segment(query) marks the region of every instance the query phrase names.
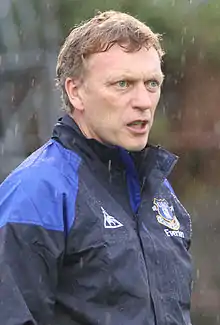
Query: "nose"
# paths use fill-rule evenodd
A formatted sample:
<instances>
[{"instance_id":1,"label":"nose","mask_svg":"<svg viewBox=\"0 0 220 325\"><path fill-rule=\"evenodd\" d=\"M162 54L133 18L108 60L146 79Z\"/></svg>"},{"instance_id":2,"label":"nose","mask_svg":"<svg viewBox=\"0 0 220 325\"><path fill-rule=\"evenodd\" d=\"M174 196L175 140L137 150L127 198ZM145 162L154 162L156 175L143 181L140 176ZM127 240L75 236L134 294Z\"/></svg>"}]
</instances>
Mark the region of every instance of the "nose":
<instances>
[{"instance_id":1,"label":"nose","mask_svg":"<svg viewBox=\"0 0 220 325\"><path fill-rule=\"evenodd\" d=\"M132 105L134 109L145 110L150 109L152 106L152 94L147 90L145 84L143 83L141 83L135 86L137 87L134 90L133 96Z\"/></svg>"}]
</instances>

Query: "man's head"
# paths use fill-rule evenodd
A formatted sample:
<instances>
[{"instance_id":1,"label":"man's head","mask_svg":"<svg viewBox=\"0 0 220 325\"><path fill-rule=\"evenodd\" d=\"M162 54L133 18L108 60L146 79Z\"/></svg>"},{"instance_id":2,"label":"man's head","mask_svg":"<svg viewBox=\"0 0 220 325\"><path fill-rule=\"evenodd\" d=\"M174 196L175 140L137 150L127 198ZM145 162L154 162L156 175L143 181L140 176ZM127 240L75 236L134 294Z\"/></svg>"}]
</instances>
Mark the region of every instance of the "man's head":
<instances>
[{"instance_id":1,"label":"man's head","mask_svg":"<svg viewBox=\"0 0 220 325\"><path fill-rule=\"evenodd\" d=\"M150 28L133 17L119 12L109 11L99 14L87 22L72 30L61 49L58 59L57 68L57 81L60 88L66 109L74 119L86 137L96 139L103 143L120 146L130 151L137 151L143 149L147 144L149 132L152 126L155 110L160 97L160 90L163 79L163 75L161 71L161 59L163 55L158 34L153 33Z\"/></svg>"}]
</instances>

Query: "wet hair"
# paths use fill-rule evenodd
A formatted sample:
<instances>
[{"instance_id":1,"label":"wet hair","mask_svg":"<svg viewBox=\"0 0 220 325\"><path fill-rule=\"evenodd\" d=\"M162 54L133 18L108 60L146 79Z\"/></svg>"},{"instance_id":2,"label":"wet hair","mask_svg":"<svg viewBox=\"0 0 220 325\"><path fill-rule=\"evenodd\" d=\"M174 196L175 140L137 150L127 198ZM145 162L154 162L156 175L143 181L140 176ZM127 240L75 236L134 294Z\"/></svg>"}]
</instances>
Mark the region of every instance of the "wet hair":
<instances>
[{"instance_id":1,"label":"wet hair","mask_svg":"<svg viewBox=\"0 0 220 325\"><path fill-rule=\"evenodd\" d=\"M97 14L89 20L73 28L69 35L66 37L65 41L60 50L58 57L56 69L56 79L58 88L61 90L61 96L64 108L67 112L71 112L73 108L70 102L65 89L65 81L68 77L73 78L77 78L83 80L83 75L85 71L85 63L87 58L92 54L106 51L116 44L120 45L124 51L131 52L140 50L143 47L149 48L154 46L161 60L164 54L161 45L161 35L155 33L145 24L132 16L128 14L111 10Z\"/></svg>"}]
</instances>

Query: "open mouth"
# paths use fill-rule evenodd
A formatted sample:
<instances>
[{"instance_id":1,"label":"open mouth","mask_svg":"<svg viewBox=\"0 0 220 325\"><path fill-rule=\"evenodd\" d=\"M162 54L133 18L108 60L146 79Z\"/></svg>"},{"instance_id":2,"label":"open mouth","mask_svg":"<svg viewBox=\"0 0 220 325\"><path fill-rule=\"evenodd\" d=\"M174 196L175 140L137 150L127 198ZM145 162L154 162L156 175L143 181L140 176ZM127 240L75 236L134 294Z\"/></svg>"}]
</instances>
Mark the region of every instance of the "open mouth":
<instances>
[{"instance_id":1,"label":"open mouth","mask_svg":"<svg viewBox=\"0 0 220 325\"><path fill-rule=\"evenodd\" d=\"M140 129L141 127L141 129L145 127L147 125L147 121L145 120L137 120L132 122L126 125L130 126L128 127L136 128Z\"/></svg>"}]
</instances>

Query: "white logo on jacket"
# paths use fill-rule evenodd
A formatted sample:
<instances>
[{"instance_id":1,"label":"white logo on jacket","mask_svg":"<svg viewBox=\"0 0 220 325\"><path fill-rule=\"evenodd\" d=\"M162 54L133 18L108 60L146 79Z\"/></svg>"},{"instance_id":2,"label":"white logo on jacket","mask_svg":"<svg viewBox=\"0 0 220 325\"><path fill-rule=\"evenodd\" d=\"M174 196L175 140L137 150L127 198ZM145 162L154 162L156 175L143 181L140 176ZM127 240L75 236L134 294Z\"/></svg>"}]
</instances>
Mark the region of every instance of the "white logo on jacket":
<instances>
[{"instance_id":1,"label":"white logo on jacket","mask_svg":"<svg viewBox=\"0 0 220 325\"><path fill-rule=\"evenodd\" d=\"M113 217L114 216L109 215L103 207L101 207L102 212L104 217L104 227L107 228L118 228L123 226L123 224Z\"/></svg>"}]
</instances>

